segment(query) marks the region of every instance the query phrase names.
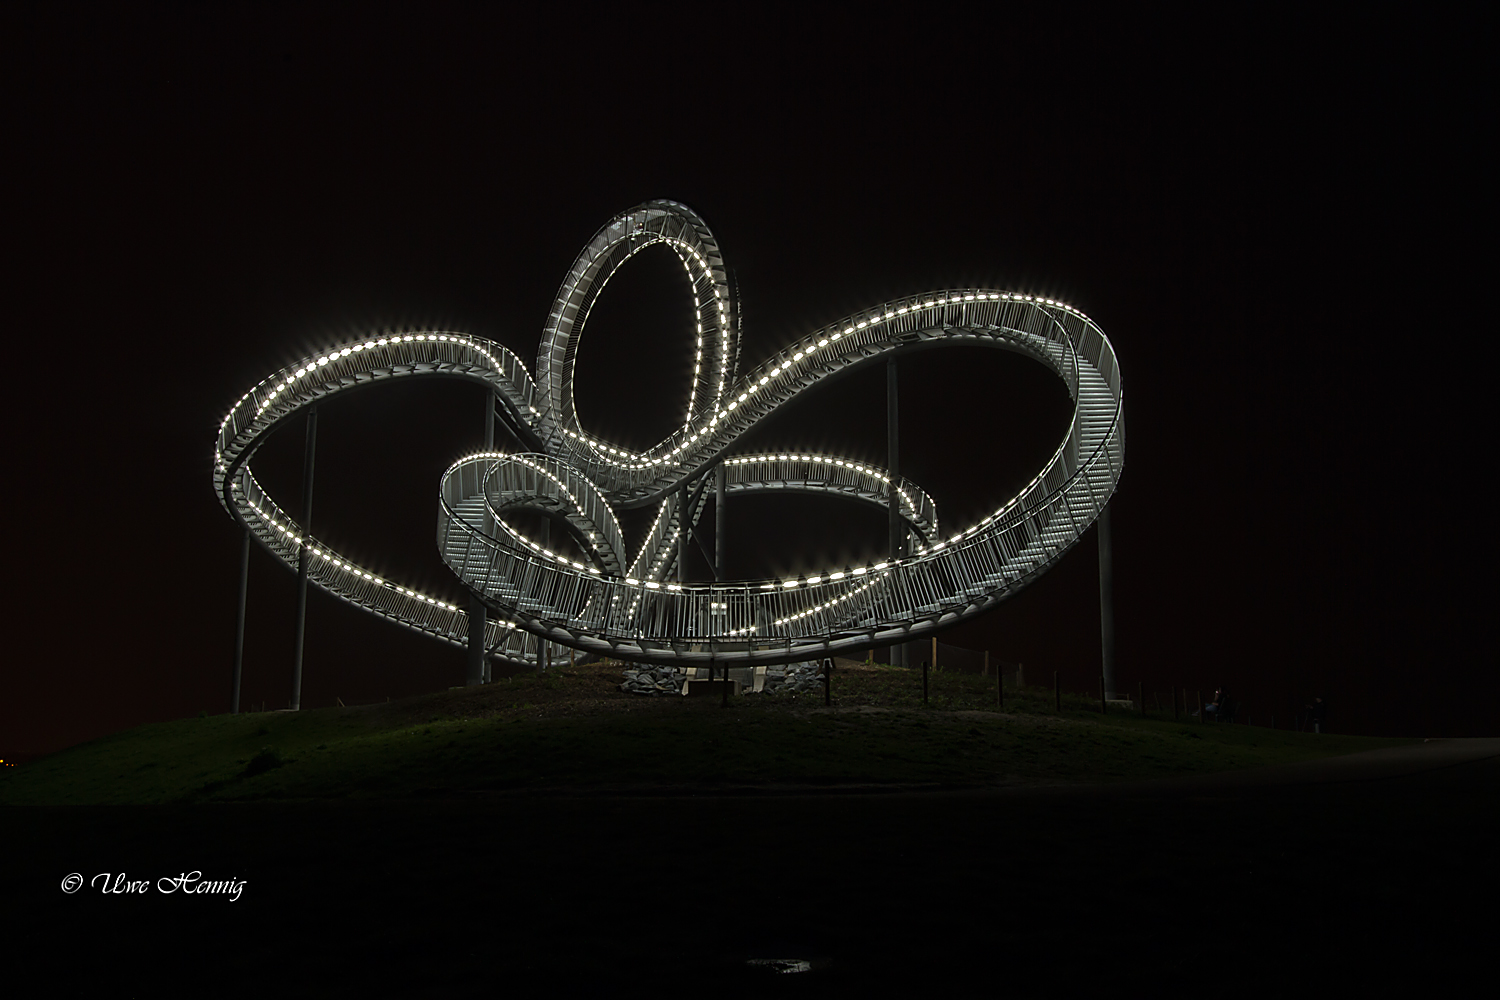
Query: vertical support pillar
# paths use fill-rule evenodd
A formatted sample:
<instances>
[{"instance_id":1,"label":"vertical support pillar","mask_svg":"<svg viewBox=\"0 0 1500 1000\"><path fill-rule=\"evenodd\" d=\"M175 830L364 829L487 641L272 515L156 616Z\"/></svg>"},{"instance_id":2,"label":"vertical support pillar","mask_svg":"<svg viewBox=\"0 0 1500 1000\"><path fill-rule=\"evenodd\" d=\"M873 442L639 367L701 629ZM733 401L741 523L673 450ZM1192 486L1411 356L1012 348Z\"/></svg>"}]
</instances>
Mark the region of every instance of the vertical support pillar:
<instances>
[{"instance_id":1,"label":"vertical support pillar","mask_svg":"<svg viewBox=\"0 0 1500 1000\"><path fill-rule=\"evenodd\" d=\"M1115 690L1115 665L1112 566L1112 547L1109 506L1105 506L1098 520L1099 567L1102 654L1102 673L1108 694L1113 697Z\"/></svg>"},{"instance_id":2,"label":"vertical support pillar","mask_svg":"<svg viewBox=\"0 0 1500 1000\"><path fill-rule=\"evenodd\" d=\"M243 534L241 558L233 672L231 708L231 715L239 713L248 584L248 569L251 541L250 531L247 526Z\"/></svg>"},{"instance_id":3,"label":"vertical support pillar","mask_svg":"<svg viewBox=\"0 0 1500 1000\"><path fill-rule=\"evenodd\" d=\"M538 639L538 665L543 672L550 669L552 657L552 645L549 640ZM539 543L545 548L550 549L550 519L544 517L539 528Z\"/></svg>"},{"instance_id":4,"label":"vertical support pillar","mask_svg":"<svg viewBox=\"0 0 1500 1000\"><path fill-rule=\"evenodd\" d=\"M486 453L495 451L495 410L497 399L493 392L486 388L482 426L483 432L483 448ZM485 512L483 527L487 533L493 533L496 527L488 511Z\"/></svg>"},{"instance_id":5,"label":"vertical support pillar","mask_svg":"<svg viewBox=\"0 0 1500 1000\"><path fill-rule=\"evenodd\" d=\"M888 523L889 559L894 561L900 558L902 553L902 526L899 504L899 495L895 487L900 481L897 361L892 355L887 361L886 397L887 407L888 473L891 478ZM891 646L891 666L906 666L905 645L898 643Z\"/></svg>"},{"instance_id":6,"label":"vertical support pillar","mask_svg":"<svg viewBox=\"0 0 1500 1000\"><path fill-rule=\"evenodd\" d=\"M485 635L487 615L487 608L477 595L470 593L468 603L468 626L465 686L478 686L484 682L485 649Z\"/></svg>"},{"instance_id":7,"label":"vertical support pillar","mask_svg":"<svg viewBox=\"0 0 1500 1000\"><path fill-rule=\"evenodd\" d=\"M470 594L468 605L469 622L466 667L466 686L477 686L486 682L485 672L486 660L485 652L487 608L477 595ZM495 399L492 391L486 387L484 394L484 409L482 423L484 452L491 452L494 448L494 411ZM486 513L484 526L488 531L493 529Z\"/></svg>"},{"instance_id":8,"label":"vertical support pillar","mask_svg":"<svg viewBox=\"0 0 1500 1000\"><path fill-rule=\"evenodd\" d=\"M485 393L483 424L483 433L484 451L489 452L494 450L494 409L496 401L493 391L486 388Z\"/></svg>"},{"instance_id":9,"label":"vertical support pillar","mask_svg":"<svg viewBox=\"0 0 1500 1000\"><path fill-rule=\"evenodd\" d=\"M689 539L691 528L690 513L688 509L690 498L688 482L684 482L680 489L678 503L678 520L679 524L677 566L677 580L679 584L687 583L686 572L686 565L689 548Z\"/></svg>"},{"instance_id":10,"label":"vertical support pillar","mask_svg":"<svg viewBox=\"0 0 1500 1000\"><path fill-rule=\"evenodd\" d=\"M726 519L725 506L726 484L726 471L722 461L715 467L715 565L714 570L716 583L726 580Z\"/></svg>"},{"instance_id":11,"label":"vertical support pillar","mask_svg":"<svg viewBox=\"0 0 1500 1000\"><path fill-rule=\"evenodd\" d=\"M302 679L308 569L308 540L310 536L314 474L314 463L317 425L317 407L312 407L308 415L305 442L302 517L300 526L302 542L299 547L298 560L298 583L292 694L290 708L295 711L300 709L300 699Z\"/></svg>"}]
</instances>

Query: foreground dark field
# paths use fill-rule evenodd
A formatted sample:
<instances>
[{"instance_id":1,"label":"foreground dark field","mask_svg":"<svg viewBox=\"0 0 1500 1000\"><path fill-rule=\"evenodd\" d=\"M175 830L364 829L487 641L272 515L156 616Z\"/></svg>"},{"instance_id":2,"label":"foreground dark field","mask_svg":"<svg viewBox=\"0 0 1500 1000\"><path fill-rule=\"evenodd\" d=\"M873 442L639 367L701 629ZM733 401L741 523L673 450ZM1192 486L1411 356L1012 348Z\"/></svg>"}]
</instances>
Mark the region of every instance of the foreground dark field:
<instances>
[{"instance_id":1,"label":"foreground dark field","mask_svg":"<svg viewBox=\"0 0 1500 1000\"><path fill-rule=\"evenodd\" d=\"M899 773L832 750L842 740L889 747L862 729L819 729L832 714L745 700L739 725L808 735L799 747L842 761L840 772L782 771L759 783L712 770L675 783L581 784L576 778L442 788L435 764L381 795L372 787L290 800L241 790L264 778L290 782L308 749L287 742L288 764L158 804L1 806L11 964L44 975L49 993L149 995L201 988L217 994L468 995L586 984L612 995L957 995L1074 996L1104 989L1198 991L1239 996L1402 987L1429 990L1463 982L1487 955L1497 927L1489 903L1500 883L1492 840L1500 809L1500 741L1400 743L1363 756L1312 761L1265 729L1203 726L1200 739L1180 735L1182 724L1120 720L1112 737L1086 717L1000 719L899 707L884 715L845 704L836 719L872 719L927 747L950 790L850 792L842 776ZM624 711L583 711L533 692L481 719L543 738L547 723L618 725ZM674 748L724 722L724 712L678 701L625 704ZM373 727L371 739L429 740L436 701L327 715L335 729L364 712L390 712L399 725ZM207 878L244 881L240 899L161 893L155 880L197 870ZM1132 782L1148 752L1160 757L1176 740L1194 752L1164 758L1187 777ZM1017 760L1026 745L1037 758L1078 758L1016 781L991 764ZM153 883L147 894L104 894L86 883L102 872ZM1241 769L1212 775L1215 754L1261 754L1269 746L1286 762L1237 756ZM807 959L809 972L772 976L755 958ZM1084 771L1113 756L1114 781L1086 783ZM991 766L988 781L969 783L977 765L943 763L966 754ZM77 871L85 888L64 894L60 881ZM435 756L465 775L464 755ZM563 755L598 742L577 737Z\"/></svg>"}]
</instances>

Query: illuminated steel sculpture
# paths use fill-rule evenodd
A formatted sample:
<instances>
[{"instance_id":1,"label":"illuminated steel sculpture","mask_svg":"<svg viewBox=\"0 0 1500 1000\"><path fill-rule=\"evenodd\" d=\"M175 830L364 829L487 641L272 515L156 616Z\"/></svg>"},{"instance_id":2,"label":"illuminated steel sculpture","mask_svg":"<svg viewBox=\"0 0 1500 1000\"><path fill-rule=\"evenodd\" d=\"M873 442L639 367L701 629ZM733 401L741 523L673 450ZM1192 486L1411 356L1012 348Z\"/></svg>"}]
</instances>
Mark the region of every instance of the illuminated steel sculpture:
<instances>
[{"instance_id":1,"label":"illuminated steel sculpture","mask_svg":"<svg viewBox=\"0 0 1500 1000\"><path fill-rule=\"evenodd\" d=\"M340 345L274 374L244 395L222 420L215 449L214 488L225 509L268 551L327 592L383 617L455 645L471 646L470 612L488 654L535 664L549 643L641 663L742 666L797 661L909 641L987 611L1049 569L1103 511L1121 475L1124 443L1121 381L1112 347L1097 325L1077 309L1052 299L985 288L931 292L888 301L802 337L750 372L737 374L738 329L733 291L713 235L694 211L672 201L652 201L616 216L588 242L563 281L540 342L535 378L511 352L490 340L449 332L390 333ZM988 346L1030 355L1062 378L1076 407L1066 435L1046 465L1020 493L974 525L940 532L934 502L912 482L865 463L815 453L735 454L736 440L784 404L833 375L910 352L949 344ZM528 451L484 451L456 461L441 478L437 542L444 561L474 597L461 608L383 578L311 537L257 484L250 457L277 426L329 397L391 379L430 375L463 378L491 389L499 413ZM659 242L671 247L686 270L696 310L695 366L682 427L659 444L640 453L611 444L583 429L573 403L573 360L590 310L615 271L637 252ZM905 539L892 539L900 558L798 578L689 584L673 576L710 498L770 488L809 491L893 508ZM572 561L506 522L517 508L538 511L566 526L586 560ZM627 553L615 512L654 505L656 518L638 552Z\"/></svg>"}]
</instances>

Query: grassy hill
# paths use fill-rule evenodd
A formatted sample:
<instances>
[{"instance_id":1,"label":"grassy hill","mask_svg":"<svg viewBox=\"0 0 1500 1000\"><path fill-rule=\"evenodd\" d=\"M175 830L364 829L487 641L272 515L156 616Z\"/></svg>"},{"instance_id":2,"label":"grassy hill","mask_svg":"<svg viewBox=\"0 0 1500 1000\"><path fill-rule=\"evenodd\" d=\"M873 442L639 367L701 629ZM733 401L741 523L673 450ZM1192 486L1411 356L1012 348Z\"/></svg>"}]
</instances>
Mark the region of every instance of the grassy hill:
<instances>
[{"instance_id":1,"label":"grassy hill","mask_svg":"<svg viewBox=\"0 0 1500 1000\"><path fill-rule=\"evenodd\" d=\"M1309 734L1098 712L1097 701L1066 695L1059 715L1050 689L1006 690L1006 713L995 712L994 678L934 673L928 706L922 704L919 672L843 663L834 675L832 708L818 695L743 695L723 710L717 698L643 697L621 693L619 667L583 666L379 705L205 717L143 726L63 751L6 773L0 784L0 802L14 805L117 804L280 799L327 799L467 794L531 788L646 789L676 786L746 788L853 785L952 787L1112 781L1203 773L1330 756L1413 741Z\"/></svg>"}]
</instances>

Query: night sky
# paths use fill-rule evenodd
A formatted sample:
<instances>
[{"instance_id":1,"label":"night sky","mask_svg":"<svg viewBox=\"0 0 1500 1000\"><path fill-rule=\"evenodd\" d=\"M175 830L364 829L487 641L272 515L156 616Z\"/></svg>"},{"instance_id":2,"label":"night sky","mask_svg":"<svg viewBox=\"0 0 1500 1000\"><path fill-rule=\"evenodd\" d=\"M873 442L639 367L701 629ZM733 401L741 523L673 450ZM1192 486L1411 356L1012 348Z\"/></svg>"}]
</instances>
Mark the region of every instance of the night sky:
<instances>
[{"instance_id":1,"label":"night sky","mask_svg":"<svg viewBox=\"0 0 1500 1000\"><path fill-rule=\"evenodd\" d=\"M814 328L893 296L950 287L991 286L1064 299L1096 319L1117 349L1126 390L1126 469L1113 509L1118 677L1124 689L1232 686L1253 716L1286 716L1316 693L1328 698L1333 731L1419 736L1500 734L1493 649L1487 369L1493 332L1474 300L1490 210L1475 149L1493 109L1467 26L1380 21L1167 23L1126 19L814 23L805 20L525 22L430 15L368 19L185 10L42 21L6 14L15 83L8 88L6 267L12 313L6 419L9 645L0 682L0 755L38 755L141 723L228 711L240 532L214 499L209 471L215 427L233 400L285 363L358 334L422 328L469 332L501 341L529 364L566 267L611 216L653 197L686 202L712 226L743 296L742 370ZM459 597L433 545L440 472L481 442L479 388L415 379L342 398L321 408L313 531L337 548L416 587ZM1019 355L952 348L901 362L902 471L933 494L945 525L964 526L1029 480L1060 440L1069 412L1061 383ZM589 431L638 448L660 439L679 416L692 362L687 287L671 252L655 247L620 272L588 325L579 360L580 412ZM303 706L380 701L463 683L464 655L313 592L309 602ZM1083 692L1097 683L1100 627L1094 531L1041 581L999 609L942 636ZM884 515L826 501L747 498L729 506L731 577L814 570L879 553ZM743 442L885 462L883 371L875 367L805 397ZM243 702L284 708L289 698L296 578L258 548L252 555ZM298 508L301 422L266 444L254 465L273 496Z\"/></svg>"}]
</instances>

